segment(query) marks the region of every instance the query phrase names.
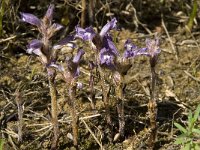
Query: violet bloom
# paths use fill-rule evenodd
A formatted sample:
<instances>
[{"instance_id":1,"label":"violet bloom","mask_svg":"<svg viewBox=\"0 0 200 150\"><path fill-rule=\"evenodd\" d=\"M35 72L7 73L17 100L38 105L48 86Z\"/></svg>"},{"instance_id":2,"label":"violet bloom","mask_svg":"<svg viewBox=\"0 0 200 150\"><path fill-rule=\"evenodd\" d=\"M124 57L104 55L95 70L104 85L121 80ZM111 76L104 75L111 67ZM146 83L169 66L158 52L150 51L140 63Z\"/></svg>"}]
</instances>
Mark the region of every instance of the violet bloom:
<instances>
[{"instance_id":1,"label":"violet bloom","mask_svg":"<svg viewBox=\"0 0 200 150\"><path fill-rule=\"evenodd\" d=\"M146 52L147 48L138 48L136 45L135 46L129 38L125 43L124 47L125 49L123 56L125 59L131 58L137 56L138 55L142 55L146 54Z\"/></svg>"},{"instance_id":2,"label":"violet bloom","mask_svg":"<svg viewBox=\"0 0 200 150\"><path fill-rule=\"evenodd\" d=\"M143 55L150 56L152 58L158 55L160 52L161 51L159 47L159 39L157 38L153 39L146 39L146 47L142 48L139 48L133 44L132 43L130 40L127 40L125 44L125 49L126 49L124 53L124 57L127 58L133 57L139 55Z\"/></svg>"},{"instance_id":3,"label":"violet bloom","mask_svg":"<svg viewBox=\"0 0 200 150\"><path fill-rule=\"evenodd\" d=\"M68 70L73 78L77 78L75 77L79 76L80 72L79 65L80 62L82 57L85 53L82 49L79 49L77 53L72 60L66 60L68 68Z\"/></svg>"},{"instance_id":4,"label":"violet bloom","mask_svg":"<svg viewBox=\"0 0 200 150\"><path fill-rule=\"evenodd\" d=\"M27 48L27 53L32 54L34 54L38 56L41 56L42 54L41 47L42 49L43 43L39 40L35 39L31 41L30 40L28 47L27 45L28 50Z\"/></svg>"},{"instance_id":5,"label":"violet bloom","mask_svg":"<svg viewBox=\"0 0 200 150\"><path fill-rule=\"evenodd\" d=\"M80 72L79 65L80 62L82 57L85 53L82 49L79 49L77 53L73 58L74 59L68 58L66 58L67 67L66 68L61 65L58 65L54 63L51 63L50 67L56 68L58 71L62 73L66 81L67 82L71 82L71 80L79 76Z\"/></svg>"},{"instance_id":6,"label":"violet bloom","mask_svg":"<svg viewBox=\"0 0 200 150\"><path fill-rule=\"evenodd\" d=\"M83 39L85 41L92 41L92 40L96 34L94 30L91 26L86 28L87 29L84 29L78 26L75 27L76 33L75 37L77 37Z\"/></svg>"},{"instance_id":7,"label":"violet bloom","mask_svg":"<svg viewBox=\"0 0 200 150\"><path fill-rule=\"evenodd\" d=\"M114 43L112 38L109 34L109 31L113 29L116 29L116 25L117 21L116 18L113 18L112 20L105 25L102 29L99 34L96 34L92 27L89 27L85 29L81 28L77 26L76 29L76 33L75 37L81 38L81 39L85 41L89 41L91 43L91 47L99 51L99 56L100 64L104 66L109 68L113 68L114 66L114 60L118 55L119 57L119 53Z\"/></svg>"},{"instance_id":8,"label":"violet bloom","mask_svg":"<svg viewBox=\"0 0 200 150\"><path fill-rule=\"evenodd\" d=\"M146 39L146 45L147 49L146 53L143 53L153 58L154 57L160 53L161 51L159 45L159 40L157 36L155 39Z\"/></svg>"},{"instance_id":9,"label":"violet bloom","mask_svg":"<svg viewBox=\"0 0 200 150\"><path fill-rule=\"evenodd\" d=\"M117 25L117 21L116 18L114 18L104 26L100 32L99 36L100 35L102 37L104 37L110 30L115 29L116 29Z\"/></svg>"},{"instance_id":10,"label":"violet bloom","mask_svg":"<svg viewBox=\"0 0 200 150\"><path fill-rule=\"evenodd\" d=\"M52 24L53 14L54 9L54 5L52 3L48 8L47 12L46 13L43 18L44 19L39 19L38 17L34 15L29 13L25 13L21 12L20 15L21 13L21 20L30 24L37 26L37 27L41 33L48 32L49 39L56 31L57 31L61 29L62 27L62 25L55 23Z\"/></svg>"},{"instance_id":11,"label":"violet bloom","mask_svg":"<svg viewBox=\"0 0 200 150\"><path fill-rule=\"evenodd\" d=\"M75 37L77 37L83 39L85 41L92 41L93 39L96 35L96 34L94 30L91 26L84 29L78 26L76 26L76 33ZM99 34L102 39L110 30L111 30L116 28L116 24L117 22L116 18L113 18L112 20L105 25L102 29Z\"/></svg>"},{"instance_id":12,"label":"violet bloom","mask_svg":"<svg viewBox=\"0 0 200 150\"><path fill-rule=\"evenodd\" d=\"M105 48L110 50L111 52L112 53L117 56L119 55L119 53L113 41L112 42L112 37L110 35L106 35L105 37L104 35L103 42L103 47L105 47Z\"/></svg>"},{"instance_id":13,"label":"violet bloom","mask_svg":"<svg viewBox=\"0 0 200 150\"><path fill-rule=\"evenodd\" d=\"M39 27L41 26L41 20L39 18L32 14L28 13L21 13L20 12L21 16L22 21L23 21L36 26Z\"/></svg>"},{"instance_id":14,"label":"violet bloom","mask_svg":"<svg viewBox=\"0 0 200 150\"><path fill-rule=\"evenodd\" d=\"M110 69L114 69L115 67L114 68L114 63L115 55L112 53L113 52L108 49L104 48L102 49L101 49L99 58L100 62L100 64L104 66L109 68Z\"/></svg>"},{"instance_id":15,"label":"violet bloom","mask_svg":"<svg viewBox=\"0 0 200 150\"><path fill-rule=\"evenodd\" d=\"M51 43L50 38L54 36L56 32L60 30L63 26L57 23L53 23L53 18L54 6L52 3L48 8L48 9L43 18L41 19L37 18L35 15L28 13L20 13L21 15L21 20L30 24L35 25L38 29L41 35L41 39L40 40L36 39L32 40L29 44L28 46L27 53L32 54L39 56L42 63L48 66L54 61L56 60L56 50L61 48L66 45L71 47L73 48L76 46L70 42L74 40L74 36L69 36L62 40L52 47Z\"/></svg>"}]
</instances>

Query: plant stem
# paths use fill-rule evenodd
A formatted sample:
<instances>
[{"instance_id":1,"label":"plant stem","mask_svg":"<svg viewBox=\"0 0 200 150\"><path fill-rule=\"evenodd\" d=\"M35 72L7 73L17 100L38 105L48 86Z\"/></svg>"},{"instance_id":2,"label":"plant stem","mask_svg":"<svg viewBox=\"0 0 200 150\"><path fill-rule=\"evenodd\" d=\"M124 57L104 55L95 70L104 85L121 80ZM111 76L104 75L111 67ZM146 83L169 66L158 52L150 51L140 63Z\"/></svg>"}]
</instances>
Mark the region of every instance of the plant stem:
<instances>
[{"instance_id":1,"label":"plant stem","mask_svg":"<svg viewBox=\"0 0 200 150\"><path fill-rule=\"evenodd\" d=\"M121 138L124 138L124 131L125 125L124 110L124 103L123 88L123 76L119 74L120 78L120 80L117 87L116 91L117 97L119 104L118 103L117 107L119 122L119 133Z\"/></svg>"},{"instance_id":2,"label":"plant stem","mask_svg":"<svg viewBox=\"0 0 200 150\"><path fill-rule=\"evenodd\" d=\"M86 8L86 0L82 0L82 6L81 19L81 27L84 28L85 24Z\"/></svg>"},{"instance_id":3,"label":"plant stem","mask_svg":"<svg viewBox=\"0 0 200 150\"><path fill-rule=\"evenodd\" d=\"M89 17L90 25L93 25L94 21L94 0L89 0L89 9L88 14L89 12Z\"/></svg>"},{"instance_id":4,"label":"plant stem","mask_svg":"<svg viewBox=\"0 0 200 150\"><path fill-rule=\"evenodd\" d=\"M90 95L91 105L92 109L95 109L95 103L96 103L95 99L95 95L94 91L95 93L94 88L94 79L93 70L91 67L90 74L90 79L89 83L90 91Z\"/></svg>"},{"instance_id":5,"label":"plant stem","mask_svg":"<svg viewBox=\"0 0 200 150\"><path fill-rule=\"evenodd\" d=\"M152 58L150 58L151 74L151 87L150 98L148 106L148 108L150 119L150 125L151 131L149 141L149 149L153 149L155 144L156 137L157 131L156 119L157 115L157 104L155 98L155 92L156 78L156 74L155 70L156 60L158 58L154 57Z\"/></svg>"},{"instance_id":6,"label":"plant stem","mask_svg":"<svg viewBox=\"0 0 200 150\"><path fill-rule=\"evenodd\" d=\"M111 126L112 124L112 122L110 112L110 103L108 99L109 88L107 84L106 85L105 81L106 83L104 73L102 71L100 66L97 68L99 68L101 84L102 91L103 97L103 101L105 106L106 114L106 118L107 124Z\"/></svg>"},{"instance_id":7,"label":"plant stem","mask_svg":"<svg viewBox=\"0 0 200 150\"><path fill-rule=\"evenodd\" d=\"M78 149L78 117L76 111L76 105L75 98L76 86L72 85L70 85L69 88L69 105L71 110L70 113L71 111L72 125L73 139L73 143L76 149Z\"/></svg>"},{"instance_id":8,"label":"plant stem","mask_svg":"<svg viewBox=\"0 0 200 150\"><path fill-rule=\"evenodd\" d=\"M16 94L16 101L18 109L18 121L19 119L18 124L18 142L22 142L22 138L23 134L22 132L23 122L23 114L22 101L19 91L19 90L18 88L15 94Z\"/></svg>"},{"instance_id":9,"label":"plant stem","mask_svg":"<svg viewBox=\"0 0 200 150\"><path fill-rule=\"evenodd\" d=\"M187 25L190 31L191 31L191 30L193 26L194 19L196 16L198 7L197 2L197 0L194 0L193 2L193 6L192 11L190 15L188 24Z\"/></svg>"},{"instance_id":10,"label":"plant stem","mask_svg":"<svg viewBox=\"0 0 200 150\"><path fill-rule=\"evenodd\" d=\"M52 122L53 128L54 138L52 142L51 148L52 150L56 150L57 148L58 141L59 135L58 119L57 116L57 93L55 83L55 71L53 74L49 75L48 76L49 86L50 90L51 102L51 108ZM47 69L48 71L48 68Z\"/></svg>"},{"instance_id":11,"label":"plant stem","mask_svg":"<svg viewBox=\"0 0 200 150\"><path fill-rule=\"evenodd\" d=\"M0 38L2 36L3 32L3 21L2 23L3 19L4 13L6 2L5 4L5 0L2 0L0 3L1 3L0 10Z\"/></svg>"},{"instance_id":12,"label":"plant stem","mask_svg":"<svg viewBox=\"0 0 200 150\"><path fill-rule=\"evenodd\" d=\"M103 96L103 100L106 113L106 121L109 126L112 127L112 122L110 112L110 103L108 99L108 96L110 88L109 85L106 84L105 75L103 71L101 66L100 65L100 61L98 55L99 57L99 51L96 51L95 55L95 59L97 66L97 68L99 72L100 78L100 82Z\"/></svg>"}]
</instances>

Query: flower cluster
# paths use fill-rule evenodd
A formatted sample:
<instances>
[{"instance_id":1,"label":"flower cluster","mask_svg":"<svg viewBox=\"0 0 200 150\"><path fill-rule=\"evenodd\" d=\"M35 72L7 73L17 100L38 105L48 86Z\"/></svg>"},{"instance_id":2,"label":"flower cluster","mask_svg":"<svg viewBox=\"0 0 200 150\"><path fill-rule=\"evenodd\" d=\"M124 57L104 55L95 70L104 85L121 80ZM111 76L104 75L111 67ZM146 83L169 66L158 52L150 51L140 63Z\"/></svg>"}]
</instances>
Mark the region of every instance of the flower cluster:
<instances>
[{"instance_id":1,"label":"flower cluster","mask_svg":"<svg viewBox=\"0 0 200 150\"><path fill-rule=\"evenodd\" d=\"M96 55L96 61L94 64L93 60L89 60L90 64L91 71L95 66L100 73L100 77L103 97L105 105L108 104L107 96L110 89L105 87L107 86L103 83L106 79L105 75L102 70L103 67L112 71L113 75L113 79L116 86L118 90L117 95L118 99L122 103L118 105L119 120L119 132L123 138L125 124L124 113L123 89L124 87L124 76L131 67L132 65L129 60L137 56L144 55L149 57L152 70L153 85L152 88L154 91L155 77L155 67L157 55L160 53L159 43L159 39L157 37L154 39L146 39L146 46L141 48L134 45L130 39L127 40L124 45L124 50L123 54L120 54L110 32L112 30L117 30L117 21L115 17L110 21L103 27L98 34L91 26L84 29L78 26L75 27L75 35L70 35L65 38L61 40L56 44L52 45L51 40L55 33L63 28L63 26L57 23L53 23L53 17L54 5L50 5L46 13L42 19L40 19L33 14L25 13L21 13L22 21L26 22L32 25L36 26L41 36L41 39L34 39L30 41L27 47L27 53L36 55L40 60L45 67L46 67L50 83L50 92L52 92L52 118L57 119L57 106L53 108L56 103L56 90L54 86L54 81L56 74L56 70L61 73L64 80L68 88L68 93L70 101L71 113L73 119L76 118L72 124L74 136L74 144L77 145L78 136L77 125L77 119L76 106L74 101L75 97L75 91L78 86L77 80L76 80L80 73L80 68L79 70L80 62L82 57L85 53L83 49L79 48L76 55L70 58L66 57L65 67L57 63L58 52L57 50L67 45L74 49L78 47L72 42L78 38L79 38L85 41L89 42ZM57 139L56 134L59 134L55 131L58 127L58 122L54 122L55 136L56 141ZM108 106L106 110L109 114L109 106ZM90 90L93 92L93 86ZM91 82L93 82L92 76L91 77ZM93 83L89 83L92 87Z\"/></svg>"},{"instance_id":2,"label":"flower cluster","mask_svg":"<svg viewBox=\"0 0 200 150\"><path fill-rule=\"evenodd\" d=\"M125 50L122 56L120 54L116 47L110 34L109 31L117 28L117 22L116 18L113 18L112 20L105 25L102 29L99 34L95 32L93 28L91 26L84 29L79 27L78 25L76 28L76 33L75 37L80 38L85 41L89 41L91 43L91 47L96 50L99 51L99 59L100 65L105 66L108 68L113 69L120 68L116 66L117 62L114 61L119 60L122 62L127 59L132 58L139 55L145 55L150 57L154 57L159 53L160 53L159 43L159 39L158 38L152 39L146 39L146 47L142 48L140 48L133 44L131 40L129 39L126 41L124 46Z\"/></svg>"},{"instance_id":3,"label":"flower cluster","mask_svg":"<svg viewBox=\"0 0 200 150\"><path fill-rule=\"evenodd\" d=\"M75 39L74 38L73 36L70 36L62 40L57 44L52 47L50 40L55 34L55 33L63 28L63 26L57 23L53 23L53 18L54 6L52 3L48 8L48 9L46 13L42 19L40 19L36 16L32 14L28 13L20 13L21 15L21 20L37 27L38 30L41 35L41 39L34 39L31 41L30 41L28 46L27 47L27 53L32 54L38 55L40 60L45 66L49 66L51 63L56 61L56 54L55 50L60 48L64 45ZM74 46L73 44L72 47Z\"/></svg>"}]
</instances>

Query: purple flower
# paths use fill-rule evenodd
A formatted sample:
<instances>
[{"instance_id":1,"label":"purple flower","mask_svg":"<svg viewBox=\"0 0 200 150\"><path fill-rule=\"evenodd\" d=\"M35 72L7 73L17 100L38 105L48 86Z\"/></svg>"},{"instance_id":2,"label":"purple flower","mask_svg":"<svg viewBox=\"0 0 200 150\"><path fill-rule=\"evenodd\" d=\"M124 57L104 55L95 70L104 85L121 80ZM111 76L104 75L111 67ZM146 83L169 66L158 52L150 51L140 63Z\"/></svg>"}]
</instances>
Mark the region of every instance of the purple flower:
<instances>
[{"instance_id":1,"label":"purple flower","mask_svg":"<svg viewBox=\"0 0 200 150\"><path fill-rule=\"evenodd\" d=\"M84 40L84 41L88 41L89 39L91 42L96 35L95 31L94 30L91 26L84 29L78 26L76 26L75 31L76 29L76 34L75 36ZM99 35L100 35L101 39L102 38L108 34L108 33L111 29L115 29L116 28L116 24L117 22L116 18L114 18L104 26L101 31Z\"/></svg>"},{"instance_id":2,"label":"purple flower","mask_svg":"<svg viewBox=\"0 0 200 150\"><path fill-rule=\"evenodd\" d=\"M117 25L117 21L116 18L114 18L104 26L100 32L100 36L103 37L112 29L115 29Z\"/></svg>"},{"instance_id":3,"label":"purple flower","mask_svg":"<svg viewBox=\"0 0 200 150\"><path fill-rule=\"evenodd\" d=\"M54 6L52 3L48 8L47 12L46 13L43 18L44 19L40 19L34 15L29 13L20 13L21 15L22 21L26 22L33 25L37 26L39 30L42 34L46 35L48 39L52 37L56 31L57 31L64 27L63 26L59 24L55 23L52 24L53 16Z\"/></svg>"},{"instance_id":4,"label":"purple flower","mask_svg":"<svg viewBox=\"0 0 200 150\"><path fill-rule=\"evenodd\" d=\"M27 13L20 13L23 21L33 25L37 26L38 30L42 36L41 40L33 40L29 43L27 51L27 53L31 54L35 54L41 58L39 58L45 66L47 66L57 59L57 56L54 50L55 50L62 46L61 45L59 42L59 45L55 46L56 48L53 47L53 51L50 39L56 32L62 28L63 28L63 26L57 23L52 23L53 17L54 6L52 3L48 8L48 9L42 20L38 18L35 15ZM62 43L63 45L63 40Z\"/></svg>"},{"instance_id":5,"label":"purple flower","mask_svg":"<svg viewBox=\"0 0 200 150\"><path fill-rule=\"evenodd\" d=\"M40 59L43 64L47 64L48 63L48 59L44 53L42 52L43 44L40 40L35 39L31 41L27 47L27 53L31 54L35 54L35 55L39 56Z\"/></svg>"},{"instance_id":6,"label":"purple flower","mask_svg":"<svg viewBox=\"0 0 200 150\"><path fill-rule=\"evenodd\" d=\"M125 42L124 49L125 47L125 51L123 55L124 58L129 58L134 57L138 55L146 55L147 54L146 50L147 52L147 48L139 48L135 45L131 43L133 42L129 39Z\"/></svg>"},{"instance_id":7,"label":"purple flower","mask_svg":"<svg viewBox=\"0 0 200 150\"><path fill-rule=\"evenodd\" d=\"M81 49L79 49L77 53L77 55L75 55L73 59L73 63L78 64L79 64L79 63L81 59L81 57L86 53Z\"/></svg>"},{"instance_id":8,"label":"purple flower","mask_svg":"<svg viewBox=\"0 0 200 150\"><path fill-rule=\"evenodd\" d=\"M71 77L74 78L78 76L79 76L80 73L79 64L82 57L85 53L82 49L79 49L77 53L72 60L70 59L66 59L67 67L68 72L69 72Z\"/></svg>"},{"instance_id":9,"label":"purple flower","mask_svg":"<svg viewBox=\"0 0 200 150\"><path fill-rule=\"evenodd\" d=\"M85 41L92 41L92 40L96 34L94 30L91 26L86 28L87 29L84 29L78 26L75 27L76 33L75 37L77 37L83 39Z\"/></svg>"},{"instance_id":10,"label":"purple flower","mask_svg":"<svg viewBox=\"0 0 200 150\"><path fill-rule=\"evenodd\" d=\"M41 47L42 49L43 43L39 40L35 39L31 41L27 47L28 49L27 48L27 53L32 54L34 53L35 54L38 56L41 56L42 54Z\"/></svg>"},{"instance_id":11,"label":"purple flower","mask_svg":"<svg viewBox=\"0 0 200 150\"><path fill-rule=\"evenodd\" d=\"M160 51L159 44L159 39L157 38L153 39L146 39L146 47L144 48L139 48L133 44L132 44L131 40L128 39L125 43L125 49L126 49L123 56L124 58L128 58L133 57L139 55L144 55L149 56L153 58L154 57L158 54L159 54L161 50Z\"/></svg>"},{"instance_id":12,"label":"purple flower","mask_svg":"<svg viewBox=\"0 0 200 150\"><path fill-rule=\"evenodd\" d=\"M124 47L125 49L123 56L124 58L128 58L136 56L136 55L138 51L138 47L136 45L132 44L132 42L129 38L125 43Z\"/></svg>"},{"instance_id":13,"label":"purple flower","mask_svg":"<svg viewBox=\"0 0 200 150\"><path fill-rule=\"evenodd\" d=\"M161 52L161 51L159 47L159 40L157 36L155 39L146 39L146 44L147 50L146 51L146 55L153 57L152 58Z\"/></svg>"},{"instance_id":14,"label":"purple flower","mask_svg":"<svg viewBox=\"0 0 200 150\"><path fill-rule=\"evenodd\" d=\"M57 23L53 23L53 24L49 29L49 30L53 30L53 32L59 31L59 30L63 28L63 26Z\"/></svg>"},{"instance_id":15,"label":"purple flower","mask_svg":"<svg viewBox=\"0 0 200 150\"><path fill-rule=\"evenodd\" d=\"M100 59L100 64L110 69L113 69L114 67L114 61L115 57L113 53L108 49L104 48L100 50L100 57L99 55Z\"/></svg>"},{"instance_id":16,"label":"purple flower","mask_svg":"<svg viewBox=\"0 0 200 150\"><path fill-rule=\"evenodd\" d=\"M20 15L21 13L21 17L22 21L23 21L36 26L39 27L40 27L41 23L41 20L39 18L32 14L28 13L22 13L21 11Z\"/></svg>"},{"instance_id":17,"label":"purple flower","mask_svg":"<svg viewBox=\"0 0 200 150\"><path fill-rule=\"evenodd\" d=\"M110 50L110 52L117 56L118 54L119 56L119 53L113 41L112 42L112 38L108 35L106 35L105 37L104 35L103 42L103 47L105 47L105 48Z\"/></svg>"},{"instance_id":18,"label":"purple flower","mask_svg":"<svg viewBox=\"0 0 200 150\"><path fill-rule=\"evenodd\" d=\"M74 57L73 59L69 58L66 58L66 61L67 65L68 66L64 67L61 65L56 64L52 62L49 66L49 67L56 68L63 76L66 82L69 83L80 74L79 64L82 57L85 53L82 49L79 49L77 53Z\"/></svg>"}]
</instances>

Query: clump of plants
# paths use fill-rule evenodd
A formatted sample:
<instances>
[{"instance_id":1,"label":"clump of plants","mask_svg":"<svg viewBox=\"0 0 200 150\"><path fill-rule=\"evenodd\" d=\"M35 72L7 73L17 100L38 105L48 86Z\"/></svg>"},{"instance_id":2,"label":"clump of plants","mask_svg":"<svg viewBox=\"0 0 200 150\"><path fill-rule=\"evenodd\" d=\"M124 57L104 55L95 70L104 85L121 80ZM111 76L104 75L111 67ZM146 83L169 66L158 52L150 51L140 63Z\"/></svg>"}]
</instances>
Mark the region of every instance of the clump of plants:
<instances>
[{"instance_id":1,"label":"clump of plants","mask_svg":"<svg viewBox=\"0 0 200 150\"><path fill-rule=\"evenodd\" d=\"M106 123L110 130L110 135L112 139L112 142L125 139L125 127L126 123L125 112L125 98L124 100L125 92L125 83L124 78L133 65L131 59L142 56L143 55L148 57L151 71L151 89L148 107L148 111L150 124L150 135L148 144L150 149L154 148L157 126L156 128L157 107L155 90L156 82L156 75L155 69L157 62L159 52L160 54L159 42L159 38L149 39L146 40L146 46L142 48L135 46L129 38L124 45L124 52L121 54L117 48L116 44L110 30L117 30L117 20L115 17L103 27L99 33L95 31L93 27L82 28L78 26L75 27L75 34L69 36L53 45L52 39L56 32L62 29L62 25L53 22L54 5L50 5L45 15L42 19L37 18L35 15L27 13L21 13L21 20L35 26L39 32L40 38L30 41L27 49L27 53L37 56L46 71L49 83L49 93L51 97L51 113L54 138L53 137L51 149L57 149L59 140L59 129L57 105L57 98L56 77L59 72L63 80L64 80L68 93L67 103L70 109L70 113L72 120L71 122L73 135L73 144L78 150L79 144L79 135L78 131L79 127L78 107L76 104L76 89L81 87L77 80L80 74L81 59L85 53L84 47L89 45L90 53L94 53L94 57L90 58L86 61L90 67L90 78L88 82L90 90L90 96L92 104L92 108L95 109L95 97L94 88L95 84L100 84L105 111ZM71 44L71 48L75 51L77 50L76 54L72 56L66 56L65 62L61 64L58 60L60 54L58 50L69 43L69 42L78 40L79 38L83 43L83 49L78 47L77 45ZM110 93L111 87L114 87L115 101L118 117L118 133L114 134L113 131L114 125L111 114ZM94 82L94 73L97 78L97 82Z\"/></svg>"},{"instance_id":2,"label":"clump of plants","mask_svg":"<svg viewBox=\"0 0 200 150\"><path fill-rule=\"evenodd\" d=\"M181 145L183 150L195 150L200 149L199 139L200 135L200 131L199 127L198 120L200 113L200 106L199 104L194 113L194 114L190 111L189 110L188 119L185 125L184 126L179 123L174 123L174 124L178 129L181 133L180 135L176 137L175 144L177 144Z\"/></svg>"}]
</instances>

